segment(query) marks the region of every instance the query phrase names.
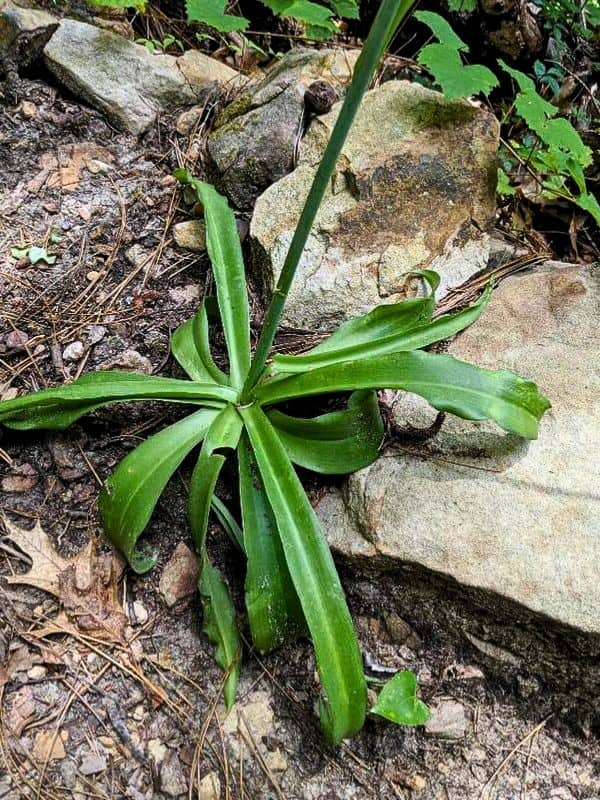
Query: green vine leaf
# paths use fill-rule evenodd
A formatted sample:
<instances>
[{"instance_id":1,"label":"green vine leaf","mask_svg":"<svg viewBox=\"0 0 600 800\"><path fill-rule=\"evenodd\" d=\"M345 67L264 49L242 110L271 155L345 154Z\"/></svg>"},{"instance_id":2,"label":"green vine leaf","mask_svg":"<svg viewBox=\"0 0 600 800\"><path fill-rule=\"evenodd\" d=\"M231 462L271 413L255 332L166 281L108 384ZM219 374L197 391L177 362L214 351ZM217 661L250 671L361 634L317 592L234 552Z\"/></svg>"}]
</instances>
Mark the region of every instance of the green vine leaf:
<instances>
[{"instance_id":1,"label":"green vine leaf","mask_svg":"<svg viewBox=\"0 0 600 800\"><path fill-rule=\"evenodd\" d=\"M403 726L414 726L426 724L430 716L429 707L417 697L417 679L412 671L402 671L395 674L383 687L374 706L370 709L370 713L377 715Z\"/></svg>"}]
</instances>

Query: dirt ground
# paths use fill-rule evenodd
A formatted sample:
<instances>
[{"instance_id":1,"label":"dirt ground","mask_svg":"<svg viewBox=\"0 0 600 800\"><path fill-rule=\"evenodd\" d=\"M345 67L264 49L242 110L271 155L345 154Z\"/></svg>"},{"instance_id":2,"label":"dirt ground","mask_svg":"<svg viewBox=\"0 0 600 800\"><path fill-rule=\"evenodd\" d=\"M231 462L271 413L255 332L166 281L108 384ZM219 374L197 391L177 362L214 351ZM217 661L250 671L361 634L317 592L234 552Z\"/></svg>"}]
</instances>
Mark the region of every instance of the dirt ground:
<instances>
[{"instance_id":1,"label":"dirt ground","mask_svg":"<svg viewBox=\"0 0 600 800\"><path fill-rule=\"evenodd\" d=\"M598 647L506 609L497 610L484 598L466 597L457 588L410 569L380 576L361 565L342 565L342 573L371 677L382 679L401 667L417 671L425 701L443 710L438 730L408 730L370 720L359 737L334 750L323 744L315 718L315 661L305 641L261 659L247 652L238 703L226 720L219 696L221 677L201 628L199 605L194 597L167 609L157 589L160 576L178 541L187 539L183 488L191 471L187 462L162 497L146 539L161 550L158 565L149 578L137 579L128 574L118 586L119 634L105 639L58 615L56 598L33 587L0 580L0 798L213 798L421 798L425 800L589 800L600 797L598 729ZM0 396L53 385L86 371L112 366L178 375L167 348L171 331L194 312L197 300L211 285L206 259L178 249L172 242L171 222L188 218L170 173L178 165L194 166L201 152L202 122L187 139L177 135L171 118L139 142L112 129L99 115L40 80L18 107L0 106L0 161L3 171L0 205ZM28 530L37 520L62 554L71 557L92 537L104 554L95 506L99 483L143 436L177 417L178 412L157 404L131 405L97 412L65 433L4 434L0 442L1 513L9 523ZM226 539L216 526L212 529L214 553L241 600L241 575ZM0 573L5 576L28 572L27 561L7 536L0 539ZM33 264L10 255L13 246L43 245L56 262ZM227 479L219 491L228 500Z\"/></svg>"}]
</instances>

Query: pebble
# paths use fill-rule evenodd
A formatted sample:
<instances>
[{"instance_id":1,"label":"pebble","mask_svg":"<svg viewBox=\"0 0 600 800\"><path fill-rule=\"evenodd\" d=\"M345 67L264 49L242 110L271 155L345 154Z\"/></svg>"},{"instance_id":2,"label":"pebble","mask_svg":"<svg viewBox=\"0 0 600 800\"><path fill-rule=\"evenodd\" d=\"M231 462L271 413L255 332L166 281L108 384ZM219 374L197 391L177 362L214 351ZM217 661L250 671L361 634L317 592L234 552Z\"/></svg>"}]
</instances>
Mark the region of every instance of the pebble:
<instances>
[{"instance_id":1,"label":"pebble","mask_svg":"<svg viewBox=\"0 0 600 800\"><path fill-rule=\"evenodd\" d=\"M176 129L179 134L183 136L189 135L202 116L205 110L205 105L198 105L190 108L179 115L176 122Z\"/></svg>"},{"instance_id":2,"label":"pebble","mask_svg":"<svg viewBox=\"0 0 600 800\"><path fill-rule=\"evenodd\" d=\"M127 349L113 359L107 362L103 362L101 369L126 369L147 374L151 374L153 370L152 364L149 359L133 349Z\"/></svg>"},{"instance_id":3,"label":"pebble","mask_svg":"<svg viewBox=\"0 0 600 800\"><path fill-rule=\"evenodd\" d=\"M198 253L206 251L206 230L205 223L200 220L189 220L178 223L173 226L173 235L175 243L183 249Z\"/></svg>"},{"instance_id":4,"label":"pebble","mask_svg":"<svg viewBox=\"0 0 600 800\"><path fill-rule=\"evenodd\" d=\"M221 794L221 783L218 775L214 772L210 772L201 779L198 788L198 796L199 800L220 800Z\"/></svg>"},{"instance_id":5,"label":"pebble","mask_svg":"<svg viewBox=\"0 0 600 800\"><path fill-rule=\"evenodd\" d=\"M143 625L147 622L149 618L149 614L145 606L142 602L138 601L134 601L132 609L133 613L133 619L130 620L133 625Z\"/></svg>"},{"instance_id":6,"label":"pebble","mask_svg":"<svg viewBox=\"0 0 600 800\"><path fill-rule=\"evenodd\" d=\"M18 329L15 329L6 335L5 342L7 348L15 350L23 350L29 339L27 333Z\"/></svg>"},{"instance_id":7,"label":"pebble","mask_svg":"<svg viewBox=\"0 0 600 800\"><path fill-rule=\"evenodd\" d=\"M196 556L185 543L179 542L164 569L159 582L159 590L168 607L172 607L185 598L193 594L196 590L198 571L198 561Z\"/></svg>"},{"instance_id":8,"label":"pebble","mask_svg":"<svg viewBox=\"0 0 600 800\"><path fill-rule=\"evenodd\" d=\"M102 340L107 333L107 328L101 325L89 325L86 329L86 336L89 344L92 345L96 344Z\"/></svg>"},{"instance_id":9,"label":"pebble","mask_svg":"<svg viewBox=\"0 0 600 800\"><path fill-rule=\"evenodd\" d=\"M30 669L27 673L27 675L30 679L35 680L41 679L47 675L47 671L46 667L40 665L36 665Z\"/></svg>"},{"instance_id":10,"label":"pebble","mask_svg":"<svg viewBox=\"0 0 600 800\"><path fill-rule=\"evenodd\" d=\"M95 282L96 281L101 277L101 273L97 271L89 271L86 275L87 280L91 282Z\"/></svg>"},{"instance_id":11,"label":"pebble","mask_svg":"<svg viewBox=\"0 0 600 800\"><path fill-rule=\"evenodd\" d=\"M158 739L155 738L148 741L147 746L149 755L153 758L157 765L163 762L167 754L168 750L165 744Z\"/></svg>"},{"instance_id":12,"label":"pebble","mask_svg":"<svg viewBox=\"0 0 600 800\"><path fill-rule=\"evenodd\" d=\"M452 700L441 700L436 707L431 708L431 716L425 727L426 734L440 738L446 739L457 740L464 738L467 728L467 721L466 712L464 706L456 701Z\"/></svg>"},{"instance_id":13,"label":"pebble","mask_svg":"<svg viewBox=\"0 0 600 800\"><path fill-rule=\"evenodd\" d=\"M85 349L84 345L81 341L77 340L67 345L64 349L62 355L63 361L77 361L81 359L85 353Z\"/></svg>"},{"instance_id":14,"label":"pebble","mask_svg":"<svg viewBox=\"0 0 600 800\"><path fill-rule=\"evenodd\" d=\"M160 772L160 789L167 795L171 797L177 797L187 792L187 782L179 759L175 751L170 751L163 763Z\"/></svg>"},{"instance_id":15,"label":"pebble","mask_svg":"<svg viewBox=\"0 0 600 800\"><path fill-rule=\"evenodd\" d=\"M83 758L79 771L83 775L93 775L104 771L107 767L107 760L105 756L93 754Z\"/></svg>"}]
</instances>

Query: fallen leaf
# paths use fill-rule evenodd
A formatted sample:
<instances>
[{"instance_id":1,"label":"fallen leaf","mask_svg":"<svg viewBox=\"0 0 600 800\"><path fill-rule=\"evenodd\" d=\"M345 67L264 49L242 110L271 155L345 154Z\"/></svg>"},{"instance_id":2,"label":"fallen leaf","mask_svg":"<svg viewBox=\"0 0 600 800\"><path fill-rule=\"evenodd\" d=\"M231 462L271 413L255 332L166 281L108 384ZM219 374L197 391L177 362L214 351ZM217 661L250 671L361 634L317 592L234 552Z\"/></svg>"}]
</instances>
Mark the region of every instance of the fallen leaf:
<instances>
[{"instance_id":1,"label":"fallen leaf","mask_svg":"<svg viewBox=\"0 0 600 800\"><path fill-rule=\"evenodd\" d=\"M3 516L2 520L7 532L7 537L33 561L28 573L6 576L7 583L29 585L43 590L57 597L62 603L68 622L78 629L109 640L125 641L125 629L128 623L119 601L118 582L124 568L122 560L115 554L99 554L93 539L73 557L65 558L56 551L47 535L38 521L31 530L20 528Z\"/></svg>"},{"instance_id":2,"label":"fallen leaf","mask_svg":"<svg viewBox=\"0 0 600 800\"><path fill-rule=\"evenodd\" d=\"M29 686L25 686L17 691L11 698L8 705L8 712L6 715L7 726L18 738L27 724L35 719L35 703L32 691Z\"/></svg>"}]
</instances>

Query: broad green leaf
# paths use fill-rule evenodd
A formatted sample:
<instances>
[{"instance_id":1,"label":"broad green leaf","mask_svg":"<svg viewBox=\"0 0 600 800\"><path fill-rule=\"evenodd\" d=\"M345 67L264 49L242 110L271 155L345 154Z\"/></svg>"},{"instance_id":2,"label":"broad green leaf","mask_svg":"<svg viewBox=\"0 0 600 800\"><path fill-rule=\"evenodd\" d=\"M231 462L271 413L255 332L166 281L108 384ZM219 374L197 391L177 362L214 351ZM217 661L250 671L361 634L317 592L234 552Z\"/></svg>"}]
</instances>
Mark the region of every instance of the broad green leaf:
<instances>
[{"instance_id":1,"label":"broad green leaf","mask_svg":"<svg viewBox=\"0 0 600 800\"><path fill-rule=\"evenodd\" d=\"M224 385L228 384L228 377L217 367L210 352L208 319L205 300L203 299L195 316L181 325L173 334L171 342L171 351L176 359L192 380L206 382L214 382Z\"/></svg>"},{"instance_id":2,"label":"broad green leaf","mask_svg":"<svg viewBox=\"0 0 600 800\"><path fill-rule=\"evenodd\" d=\"M600 225L600 204L594 195L586 192L581 194L577 199L577 205L591 214L598 225Z\"/></svg>"},{"instance_id":3,"label":"broad green leaf","mask_svg":"<svg viewBox=\"0 0 600 800\"><path fill-rule=\"evenodd\" d=\"M223 33L243 30L248 27L249 22L245 17L231 15L224 13L229 4L227 0L186 0L186 5L187 17L189 22L200 22Z\"/></svg>"},{"instance_id":4,"label":"broad green leaf","mask_svg":"<svg viewBox=\"0 0 600 800\"><path fill-rule=\"evenodd\" d=\"M332 8L337 16L347 19L359 19L359 8L357 0L326 0L327 4Z\"/></svg>"},{"instance_id":5,"label":"broad green leaf","mask_svg":"<svg viewBox=\"0 0 600 800\"><path fill-rule=\"evenodd\" d=\"M234 215L226 200L209 184L194 178L185 171L176 171L177 177L194 188L203 207L206 230L207 249L211 262L217 290L217 296L230 364L231 385L240 389L248 373L250 362L250 334L247 289L242 251Z\"/></svg>"},{"instance_id":6,"label":"broad green leaf","mask_svg":"<svg viewBox=\"0 0 600 800\"><path fill-rule=\"evenodd\" d=\"M244 553L244 539L243 532L233 515L224 503L214 494L211 501L212 509L219 522L233 543Z\"/></svg>"},{"instance_id":7,"label":"broad green leaf","mask_svg":"<svg viewBox=\"0 0 600 800\"><path fill-rule=\"evenodd\" d=\"M301 397L351 390L384 388L405 390L422 396L436 409L449 412L463 418L476 420L493 419L504 429L528 439L537 438L539 421L551 403L539 392L535 384L504 370L493 371L479 368L450 356L418 351L411 351L382 356L363 362L346 362L313 370L304 374L291 376L283 380L264 383L256 389L255 396L261 406Z\"/></svg>"},{"instance_id":8,"label":"broad green leaf","mask_svg":"<svg viewBox=\"0 0 600 800\"><path fill-rule=\"evenodd\" d=\"M491 295L491 284L477 302L470 307L460 312L444 315L433 321L423 321L417 318L410 319L410 312L402 313L402 302L392 307L397 310L396 314L388 312L386 306L379 306L367 315L351 320L350 324L356 323L356 330L360 329L362 336L344 338L340 336L338 340L344 344L354 338L359 343L334 350L332 345L321 349L315 348L307 353L296 356L274 356L273 365L276 370L283 373L305 372L316 368L348 361L359 361L401 351L419 349L455 335L475 322L485 309ZM337 335L334 334L322 344L328 344ZM394 330L394 320L397 320L397 329ZM416 304L420 301L403 301Z\"/></svg>"},{"instance_id":9,"label":"broad green leaf","mask_svg":"<svg viewBox=\"0 0 600 800\"><path fill-rule=\"evenodd\" d=\"M334 743L357 732L363 726L366 704L366 689L360 652L343 592L329 548L310 503L276 432L260 408L254 405L240 408L268 499L274 515L288 566L313 642L324 692L320 704L321 722L327 738Z\"/></svg>"},{"instance_id":10,"label":"broad green leaf","mask_svg":"<svg viewBox=\"0 0 600 800\"><path fill-rule=\"evenodd\" d=\"M507 196L513 195L516 193L516 189L511 185L509 176L507 174L502 168L498 168L497 173L497 186L496 190L498 195Z\"/></svg>"},{"instance_id":11,"label":"broad green leaf","mask_svg":"<svg viewBox=\"0 0 600 800\"><path fill-rule=\"evenodd\" d=\"M448 7L451 12L466 13L471 13L476 10L477 6L477 0L448 0Z\"/></svg>"},{"instance_id":12,"label":"broad green leaf","mask_svg":"<svg viewBox=\"0 0 600 800\"><path fill-rule=\"evenodd\" d=\"M332 12L330 9L309 0L261 0L261 2L277 15L289 17L306 24L334 31L336 30L335 25L331 22Z\"/></svg>"},{"instance_id":13,"label":"broad green leaf","mask_svg":"<svg viewBox=\"0 0 600 800\"><path fill-rule=\"evenodd\" d=\"M213 420L207 432L195 467L190 481L188 510L189 522L197 552L201 554L204 548L210 510L215 487L221 469L227 457L216 450L236 449L242 429L242 420L233 405L227 405Z\"/></svg>"},{"instance_id":14,"label":"broad green leaf","mask_svg":"<svg viewBox=\"0 0 600 800\"><path fill-rule=\"evenodd\" d=\"M276 524L253 453L246 435L242 435L238 451L240 497L244 534L244 545L247 557L247 568L245 584L245 595L248 618L254 646L261 652L268 652L305 632L306 626L298 597L290 576Z\"/></svg>"},{"instance_id":15,"label":"broad green leaf","mask_svg":"<svg viewBox=\"0 0 600 800\"><path fill-rule=\"evenodd\" d=\"M214 400L220 405L225 401L235 401L237 395L231 388L209 384L122 372L100 372L86 374L74 382L56 388L44 390L0 403L0 422L9 427L22 430L39 428L63 429L83 415L104 405L127 400L158 400L170 402L210 405Z\"/></svg>"},{"instance_id":16,"label":"broad green leaf","mask_svg":"<svg viewBox=\"0 0 600 800\"><path fill-rule=\"evenodd\" d=\"M203 631L216 647L215 656L216 663L227 675L224 687L224 697L227 709L230 710L234 702L241 664L241 641L236 619L235 609L227 586L219 570L212 566L205 553L201 559L198 586L203 609Z\"/></svg>"},{"instance_id":17,"label":"broad green leaf","mask_svg":"<svg viewBox=\"0 0 600 800\"><path fill-rule=\"evenodd\" d=\"M57 256L48 254L48 253L44 247L36 246L31 246L27 252L27 256L31 264L34 265L40 262L43 262L49 265L53 265L56 261Z\"/></svg>"},{"instance_id":18,"label":"broad green leaf","mask_svg":"<svg viewBox=\"0 0 600 800\"><path fill-rule=\"evenodd\" d=\"M324 474L346 474L368 466L377 458L384 434L384 429L375 393L367 391L353 393L346 410L332 412L312 419L304 419L292 417L275 410L268 412L268 418L277 431L279 437L291 461L305 468Z\"/></svg>"},{"instance_id":19,"label":"broad green leaf","mask_svg":"<svg viewBox=\"0 0 600 800\"><path fill-rule=\"evenodd\" d=\"M444 95L449 99L464 98L481 93L487 96L499 83L498 79L487 67L480 65L463 65L459 50L450 45L436 43L425 46L420 52L416 60L430 71L436 82L441 88Z\"/></svg>"},{"instance_id":20,"label":"broad green leaf","mask_svg":"<svg viewBox=\"0 0 600 800\"><path fill-rule=\"evenodd\" d=\"M428 721L430 714L428 706L417 698L417 677L410 671L402 671L395 674L383 687L374 706L370 709L370 713L375 714L400 725L409 726L423 725Z\"/></svg>"},{"instance_id":21,"label":"broad green leaf","mask_svg":"<svg viewBox=\"0 0 600 800\"><path fill-rule=\"evenodd\" d=\"M153 566L155 559L141 558L136 550L137 540L147 526L156 504L169 479L192 448L200 442L219 412L211 409L202 409L163 430L141 443L121 461L116 470L105 482L99 498L99 506L105 534L124 555L134 570L139 573L145 572Z\"/></svg>"},{"instance_id":22,"label":"broad green leaf","mask_svg":"<svg viewBox=\"0 0 600 800\"><path fill-rule=\"evenodd\" d=\"M460 50L468 51L468 47L454 31L446 19L434 12L426 11L416 11L412 16L416 19L429 27L433 34L442 45L447 45L455 50L462 51Z\"/></svg>"}]
</instances>

